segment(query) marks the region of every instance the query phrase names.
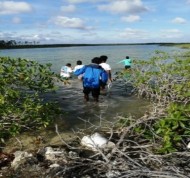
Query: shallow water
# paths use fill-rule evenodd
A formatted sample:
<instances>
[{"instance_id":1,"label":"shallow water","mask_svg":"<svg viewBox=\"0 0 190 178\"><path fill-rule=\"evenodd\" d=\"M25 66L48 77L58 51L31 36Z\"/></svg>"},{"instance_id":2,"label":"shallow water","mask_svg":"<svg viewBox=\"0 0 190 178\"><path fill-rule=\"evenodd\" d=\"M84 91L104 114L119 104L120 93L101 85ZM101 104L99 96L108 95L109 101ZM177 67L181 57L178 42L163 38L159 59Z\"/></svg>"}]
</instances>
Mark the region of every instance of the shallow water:
<instances>
[{"instance_id":1,"label":"shallow water","mask_svg":"<svg viewBox=\"0 0 190 178\"><path fill-rule=\"evenodd\" d=\"M119 115L124 116L132 115L137 118L143 115L143 114L148 108L150 104L146 101L127 94L125 87L122 82L116 81L114 82L112 87L107 95L100 95L100 103L94 103L91 99L88 103L84 102L82 90L82 82L75 78L70 81L70 85L59 84L60 88L57 92L48 96L48 99L59 100L60 106L65 113L61 118L55 118L55 123L43 131L23 134L19 136L19 139L25 140L25 147L31 147L32 141L37 135L41 135L46 138L47 142L49 141L53 143L57 140L55 130L54 124L58 125L60 133L63 133L63 137L71 137L74 135L72 129L89 127L88 126L92 123L100 126L102 120L114 121L115 117ZM127 45L125 46L97 46L75 47L56 48L22 49L17 49L1 50L0 55L3 56L17 57L29 59L37 61L41 63L52 63L52 70L57 73L59 73L61 66L69 62L74 66L79 59L83 61L83 64L89 64L92 58L96 56L104 55L108 55L108 62L112 68L112 74L123 69L122 64L117 64L119 60L123 59L127 54L131 59L148 60L153 55L154 50L160 50L172 53L174 52L181 51L181 49L174 47L169 47L154 45ZM19 141L13 139L7 144L12 147L14 141L17 146Z\"/></svg>"},{"instance_id":2,"label":"shallow water","mask_svg":"<svg viewBox=\"0 0 190 178\"><path fill-rule=\"evenodd\" d=\"M61 107L66 114L61 118L57 120L59 126L64 125L64 130L69 130L73 128L79 127L83 127L84 123L82 120L85 120L94 123L99 123L100 119L101 118L108 121L113 121L115 117L119 115L123 116L127 116L131 115L137 118L138 117L142 116L149 105L149 102L142 99L140 99L135 96L129 95L126 91L126 89L123 82L118 81L114 81L111 88L105 93L100 95L99 101L98 103L94 102L92 97L90 94L90 101L88 102L84 101L83 97L82 86L82 82L77 79L73 79L70 81L70 85L62 85L58 91L53 96L52 94L49 99L53 99L59 102Z\"/></svg>"},{"instance_id":3,"label":"shallow water","mask_svg":"<svg viewBox=\"0 0 190 178\"><path fill-rule=\"evenodd\" d=\"M114 81L110 90L105 94L101 94L98 103L94 102L92 97L90 96L90 102L85 102L83 97L82 86L82 82L77 79L71 79L69 85L65 85L62 83L56 84L59 86L59 90L52 94L48 94L46 97L50 100L58 101L62 110L63 110L65 114L59 118L55 118L55 122L51 124L48 128L37 131L27 132L17 136L17 139L13 138L8 142L4 150L4 151L9 152L13 150L21 149L20 143L22 143L22 149L31 150L36 149L41 145L36 145L36 139L40 136L43 140L43 144L40 146L51 145L59 145L63 144L60 139L55 130L55 124L57 124L59 132L61 136L64 140L69 140L77 135L74 133L79 129L89 129L90 126L93 133L93 130L104 126L104 128L109 126L104 124L110 122L115 122L118 115L119 116L132 116L135 118L141 117L144 113L150 106L148 101L129 95L126 91L126 89L123 83L119 81Z\"/></svg>"}]
</instances>

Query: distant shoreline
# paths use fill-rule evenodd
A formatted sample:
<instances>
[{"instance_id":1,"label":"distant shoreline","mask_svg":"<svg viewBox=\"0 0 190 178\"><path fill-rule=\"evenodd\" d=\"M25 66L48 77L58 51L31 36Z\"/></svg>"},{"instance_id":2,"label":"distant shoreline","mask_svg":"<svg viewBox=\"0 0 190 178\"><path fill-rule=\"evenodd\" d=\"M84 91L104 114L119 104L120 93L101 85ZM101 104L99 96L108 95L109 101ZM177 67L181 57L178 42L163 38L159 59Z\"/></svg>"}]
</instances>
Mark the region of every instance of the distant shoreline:
<instances>
[{"instance_id":1,"label":"distant shoreline","mask_svg":"<svg viewBox=\"0 0 190 178\"><path fill-rule=\"evenodd\" d=\"M0 49L16 49L33 48L46 48L63 47L77 47L82 46L80 47L85 46L115 46L132 45L153 45L170 46L178 46L184 48L190 48L190 43L116 43L112 44L45 44L29 45L22 45L8 46L2 47L1 45Z\"/></svg>"}]
</instances>

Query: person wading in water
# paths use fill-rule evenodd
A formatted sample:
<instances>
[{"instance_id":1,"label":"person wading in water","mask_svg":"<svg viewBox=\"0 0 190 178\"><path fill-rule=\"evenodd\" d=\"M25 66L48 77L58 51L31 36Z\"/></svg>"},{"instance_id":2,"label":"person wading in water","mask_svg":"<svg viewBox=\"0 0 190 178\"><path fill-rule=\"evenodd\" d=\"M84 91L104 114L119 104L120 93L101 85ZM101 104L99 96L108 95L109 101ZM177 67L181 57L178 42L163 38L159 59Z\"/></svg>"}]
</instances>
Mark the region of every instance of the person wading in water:
<instances>
[{"instance_id":1,"label":"person wading in water","mask_svg":"<svg viewBox=\"0 0 190 178\"><path fill-rule=\"evenodd\" d=\"M90 65L86 65L80 69L76 70L74 73L74 75L80 76L79 75L83 74L83 79L82 77L83 83L83 89L84 97L85 101L89 101L89 95L91 92L93 99L94 97L94 101L98 102L99 101L100 89L100 83L104 83L106 84L108 80L108 75L106 71L99 65L100 63L100 58L96 57L91 60L92 63Z\"/></svg>"}]
</instances>

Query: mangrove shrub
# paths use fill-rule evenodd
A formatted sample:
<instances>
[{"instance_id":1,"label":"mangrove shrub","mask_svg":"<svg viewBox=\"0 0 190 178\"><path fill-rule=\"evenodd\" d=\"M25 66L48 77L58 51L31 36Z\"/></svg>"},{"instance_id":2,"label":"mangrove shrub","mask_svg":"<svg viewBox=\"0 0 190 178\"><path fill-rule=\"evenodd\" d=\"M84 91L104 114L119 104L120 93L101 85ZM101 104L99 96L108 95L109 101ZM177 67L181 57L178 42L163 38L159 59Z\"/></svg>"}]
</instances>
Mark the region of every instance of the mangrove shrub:
<instances>
[{"instance_id":1,"label":"mangrove shrub","mask_svg":"<svg viewBox=\"0 0 190 178\"><path fill-rule=\"evenodd\" d=\"M123 76L127 76L129 77L124 77L126 84L132 83L138 95L148 99L152 101L152 105L156 106L154 109L154 115L145 116L151 118L155 118L152 120L148 119L150 123L140 123L135 129L138 133L142 133L143 137L154 140L156 143L160 143L160 146L156 148L158 152L165 153L180 150L186 149L190 135L190 69L190 59L189 52L182 55L180 54L172 56L164 52L160 51L155 51L155 55L147 60L135 60L131 71L126 70L123 72Z\"/></svg>"},{"instance_id":2,"label":"mangrove shrub","mask_svg":"<svg viewBox=\"0 0 190 178\"><path fill-rule=\"evenodd\" d=\"M14 136L15 134L19 133L24 130L29 129L38 128L43 126L47 126L54 117L59 114L59 110L55 103L44 101L42 94L52 91L57 90L54 84L55 80L58 80L58 76L51 71L51 64L46 64L42 65L37 62L24 59L14 59L7 57L0 57L0 120L0 135L1 141L10 136Z\"/></svg>"}]
</instances>

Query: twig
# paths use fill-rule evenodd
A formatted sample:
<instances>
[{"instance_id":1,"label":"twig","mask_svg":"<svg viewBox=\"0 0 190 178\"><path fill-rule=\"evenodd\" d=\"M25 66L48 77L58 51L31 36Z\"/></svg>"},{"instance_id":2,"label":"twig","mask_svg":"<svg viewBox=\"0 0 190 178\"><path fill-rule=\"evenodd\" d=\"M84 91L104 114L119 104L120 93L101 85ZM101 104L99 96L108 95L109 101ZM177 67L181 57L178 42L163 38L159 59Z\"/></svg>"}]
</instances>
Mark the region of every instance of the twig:
<instances>
[{"instance_id":1,"label":"twig","mask_svg":"<svg viewBox=\"0 0 190 178\"><path fill-rule=\"evenodd\" d=\"M21 148L19 149L22 150L23 146L22 142L16 137L15 138L19 144Z\"/></svg>"},{"instance_id":2,"label":"twig","mask_svg":"<svg viewBox=\"0 0 190 178\"><path fill-rule=\"evenodd\" d=\"M69 145L64 141L59 133L57 124L55 124L55 130L60 139L68 148L75 149L75 148Z\"/></svg>"}]
</instances>

